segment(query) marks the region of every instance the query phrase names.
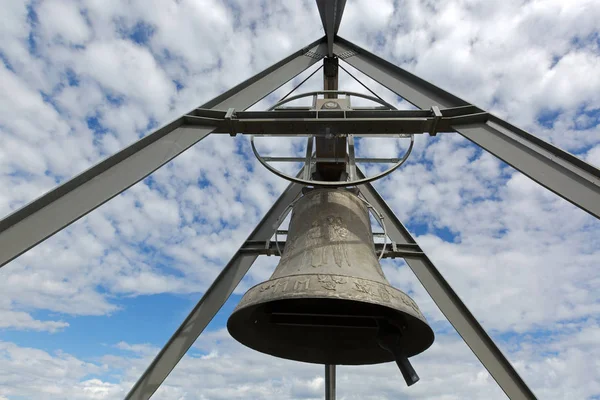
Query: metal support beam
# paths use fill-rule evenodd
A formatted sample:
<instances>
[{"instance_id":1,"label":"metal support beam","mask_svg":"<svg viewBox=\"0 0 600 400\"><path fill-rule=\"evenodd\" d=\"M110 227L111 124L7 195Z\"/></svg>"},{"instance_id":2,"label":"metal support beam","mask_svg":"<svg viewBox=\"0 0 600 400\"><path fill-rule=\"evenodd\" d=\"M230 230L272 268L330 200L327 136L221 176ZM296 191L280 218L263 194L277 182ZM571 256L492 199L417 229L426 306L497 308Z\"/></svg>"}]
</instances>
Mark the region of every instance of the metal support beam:
<instances>
[{"instance_id":1,"label":"metal support beam","mask_svg":"<svg viewBox=\"0 0 600 400\"><path fill-rule=\"evenodd\" d=\"M186 128L184 116L157 130L51 191L0 221L0 267L109 200L141 180L208 135L215 128L210 126L202 126L192 129ZM246 109L318 61L325 51L325 44L320 39L205 104L201 108Z\"/></svg>"},{"instance_id":2,"label":"metal support beam","mask_svg":"<svg viewBox=\"0 0 600 400\"><path fill-rule=\"evenodd\" d=\"M258 256L258 254L251 252L244 252L242 246L215 280L199 302L175 333L155 358L151 364L127 395L125 400L148 400L192 345L226 301L245 275ZM263 244L272 237L278 227L276 223L280 216L294 199L300 195L302 187L297 184L290 184L250 235L247 241L258 241Z\"/></svg>"},{"instance_id":3,"label":"metal support beam","mask_svg":"<svg viewBox=\"0 0 600 400\"><path fill-rule=\"evenodd\" d=\"M265 243L265 241L255 240L247 240L239 250L245 254L262 255L272 256L273 255L278 256L285 251L286 241L269 241L269 243ZM393 245L380 243L375 243L374 245L376 254L383 252L382 258L403 258L406 256L411 256L422 255L423 253L419 246L415 244L397 244ZM377 234L373 233L374 236L383 236L383 233ZM287 232L279 231L279 234L287 234Z\"/></svg>"},{"instance_id":4,"label":"metal support beam","mask_svg":"<svg viewBox=\"0 0 600 400\"><path fill-rule=\"evenodd\" d=\"M323 69L323 78L324 82L323 86L323 90L328 91L337 91L339 83L338 75L339 67L339 59L336 57L329 56L323 59L324 68ZM337 98L337 93L326 93L324 97L327 98Z\"/></svg>"},{"instance_id":5,"label":"metal support beam","mask_svg":"<svg viewBox=\"0 0 600 400\"><path fill-rule=\"evenodd\" d=\"M328 364L325 367L325 400L335 400L336 396L336 366Z\"/></svg>"},{"instance_id":6,"label":"metal support beam","mask_svg":"<svg viewBox=\"0 0 600 400\"><path fill-rule=\"evenodd\" d=\"M386 135L434 133L455 131L455 126L487 122L489 114L482 112L472 113L470 108L463 107L440 111L438 117L429 110L376 110L366 111L344 110L301 110L236 112L228 117L229 112L213 110L197 109L191 114L185 116L184 121L189 126L214 126L213 133L236 135L241 134L285 136L297 136L308 135L317 137L317 159L334 158L343 163L346 158L346 142L345 138L346 134L363 135Z\"/></svg>"},{"instance_id":7,"label":"metal support beam","mask_svg":"<svg viewBox=\"0 0 600 400\"><path fill-rule=\"evenodd\" d=\"M404 255L405 260L441 311L502 389L511 400L524 399L535 399L535 396L510 363L449 284L425 254L421 253L413 255ZM418 246L415 240L378 193L370 183L359 187L361 193L383 216L386 222L387 233L391 240L400 245L407 245ZM359 168L357 172L361 179L365 176Z\"/></svg>"},{"instance_id":8,"label":"metal support beam","mask_svg":"<svg viewBox=\"0 0 600 400\"><path fill-rule=\"evenodd\" d=\"M317 158L334 158L342 162L316 162L316 172L319 177L319 180L334 181L340 180L345 168L344 161L346 157L346 140L344 136L332 137L329 135L316 136L315 145L316 149L315 152ZM339 59L336 57L328 56L322 60L324 64L323 73L323 87L325 91L337 91L338 87L339 68L338 67ZM338 97L337 93L326 93L323 98L330 99L334 99ZM331 1L326 4L329 6L335 6L336 1ZM325 128L324 132L329 133L329 128Z\"/></svg>"},{"instance_id":9,"label":"metal support beam","mask_svg":"<svg viewBox=\"0 0 600 400\"><path fill-rule=\"evenodd\" d=\"M526 175L538 183L594 216L600 219L600 170L570 154L490 114L488 122L464 126L460 125L452 126L457 132ZM449 93L340 37L336 37L334 45L334 54L414 105L422 109L430 109L433 105L441 108L467 106L469 103Z\"/></svg>"},{"instance_id":10,"label":"metal support beam","mask_svg":"<svg viewBox=\"0 0 600 400\"><path fill-rule=\"evenodd\" d=\"M317 0L316 2L324 29L327 42L327 54L330 58L333 54L333 50L334 38L338 31L345 6L346 0Z\"/></svg>"}]
</instances>

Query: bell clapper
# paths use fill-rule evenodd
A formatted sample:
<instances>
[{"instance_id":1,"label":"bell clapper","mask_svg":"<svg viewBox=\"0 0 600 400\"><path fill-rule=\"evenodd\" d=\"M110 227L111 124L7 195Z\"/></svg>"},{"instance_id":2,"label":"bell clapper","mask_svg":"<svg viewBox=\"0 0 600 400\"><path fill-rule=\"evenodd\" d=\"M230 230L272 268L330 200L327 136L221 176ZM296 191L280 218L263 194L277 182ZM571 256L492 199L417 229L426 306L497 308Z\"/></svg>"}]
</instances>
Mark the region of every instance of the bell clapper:
<instances>
[{"instance_id":1,"label":"bell clapper","mask_svg":"<svg viewBox=\"0 0 600 400\"><path fill-rule=\"evenodd\" d=\"M408 386L410 386L419 381L419 377L404 352L402 340L403 336L400 328L385 319L380 319L378 322L379 329L377 334L379 346L392 353L399 368Z\"/></svg>"}]
</instances>

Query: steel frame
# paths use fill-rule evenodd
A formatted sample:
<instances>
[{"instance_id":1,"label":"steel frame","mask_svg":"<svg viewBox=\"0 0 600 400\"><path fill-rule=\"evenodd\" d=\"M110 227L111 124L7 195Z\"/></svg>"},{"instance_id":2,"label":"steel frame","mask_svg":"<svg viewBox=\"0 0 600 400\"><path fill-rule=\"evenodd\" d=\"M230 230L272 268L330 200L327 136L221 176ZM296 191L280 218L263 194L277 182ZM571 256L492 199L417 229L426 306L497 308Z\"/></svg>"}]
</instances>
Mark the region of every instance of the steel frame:
<instances>
[{"instance_id":1,"label":"steel frame","mask_svg":"<svg viewBox=\"0 0 600 400\"><path fill-rule=\"evenodd\" d=\"M215 130L215 124L206 120L198 124L190 124L190 117L199 110L193 110L51 191L0 221L0 267L133 185L204 138ZM467 102L419 78L336 35L345 0L316 0L326 32L325 36L200 107L204 109L223 109L231 121L235 109L246 109L327 55L337 57L369 76L419 108L432 110L433 118L426 126L436 132L444 114L438 109L464 107L485 113ZM596 217L600 217L600 171L592 166L495 116L486 114L486 120L447 126L514 167L545 187ZM421 250L414 239L371 185L360 186L360 192L388 220L388 234L395 243L395 256L402 256L441 310L510 399L531 399L535 396L433 264ZM292 183L277 201L227 265L129 393L127 399L149 399L221 307L260 254L268 254L271 248L269 241L277 229L277 218L301 192L301 186ZM333 118L326 123L334 125L340 121ZM357 169L357 176L365 176Z\"/></svg>"}]
</instances>

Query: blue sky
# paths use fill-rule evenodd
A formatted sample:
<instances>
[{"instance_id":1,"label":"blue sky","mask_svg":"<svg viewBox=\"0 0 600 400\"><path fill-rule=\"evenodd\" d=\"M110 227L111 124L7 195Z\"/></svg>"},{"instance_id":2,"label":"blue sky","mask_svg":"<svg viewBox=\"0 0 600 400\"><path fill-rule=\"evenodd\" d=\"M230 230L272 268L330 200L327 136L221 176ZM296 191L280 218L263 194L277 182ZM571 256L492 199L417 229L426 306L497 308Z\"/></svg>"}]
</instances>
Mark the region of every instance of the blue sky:
<instances>
[{"instance_id":1,"label":"blue sky","mask_svg":"<svg viewBox=\"0 0 600 400\"><path fill-rule=\"evenodd\" d=\"M0 399L105 399L122 398L287 184L264 169L251 154L248 138L223 135L207 138L146 179L0 270ZM0 0L3 11L0 38L0 181L0 214L4 216L167 122L201 104L323 35L315 2L184 0L180 1L56 0L22 1ZM537 395L549 399L600 397L600 277L600 223L454 134L417 137L414 152L402 168L375 185ZM600 36L597 26L600 10L592 1L427 1L348 0L340 35L599 167L600 163ZM276 359L248 350L231 339L223 326L244 291L269 277L278 258L261 257L205 332L154 397L162 399L323 398L323 367ZM389 282L413 296L436 332L436 344L412 360L422 381L407 389L393 364L338 369L338 392L341 399L430 398L506 398L401 261L383 261ZM405 149L395 142L382 139L360 144L361 155L394 157ZM291 140L280 139L261 144L264 154L285 155L301 151ZM411 106L349 66L344 66L389 102L403 109ZM266 109L308 75L313 67L252 108ZM340 89L367 92L341 71ZM303 92L321 88L319 72L302 87Z\"/></svg>"}]
</instances>

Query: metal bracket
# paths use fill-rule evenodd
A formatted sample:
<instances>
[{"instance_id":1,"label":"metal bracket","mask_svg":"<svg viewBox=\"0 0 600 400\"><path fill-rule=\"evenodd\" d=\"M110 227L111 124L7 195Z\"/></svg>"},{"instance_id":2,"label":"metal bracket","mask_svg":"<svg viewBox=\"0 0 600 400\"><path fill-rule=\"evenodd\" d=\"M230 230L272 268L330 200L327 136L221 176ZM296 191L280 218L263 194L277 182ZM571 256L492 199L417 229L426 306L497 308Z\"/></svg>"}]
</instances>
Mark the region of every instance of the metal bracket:
<instances>
[{"instance_id":1,"label":"metal bracket","mask_svg":"<svg viewBox=\"0 0 600 400\"><path fill-rule=\"evenodd\" d=\"M430 136L436 136L437 134L437 128L443 116L438 106L432 106L431 109L432 112L434 117L429 132Z\"/></svg>"},{"instance_id":2,"label":"metal bracket","mask_svg":"<svg viewBox=\"0 0 600 400\"><path fill-rule=\"evenodd\" d=\"M309 50L303 55L317 60L320 60L324 58L325 56L325 55L313 50Z\"/></svg>"},{"instance_id":3,"label":"metal bracket","mask_svg":"<svg viewBox=\"0 0 600 400\"><path fill-rule=\"evenodd\" d=\"M235 131L235 127L234 123L233 118L235 118L235 108L229 108L226 113L224 117L224 120L229 122L230 128L230 133L229 131L230 136L234 137L237 136L237 132Z\"/></svg>"},{"instance_id":4,"label":"metal bracket","mask_svg":"<svg viewBox=\"0 0 600 400\"><path fill-rule=\"evenodd\" d=\"M346 59L354 56L358 54L356 51L351 50L347 50L337 55L339 59L345 60Z\"/></svg>"},{"instance_id":5,"label":"metal bracket","mask_svg":"<svg viewBox=\"0 0 600 400\"><path fill-rule=\"evenodd\" d=\"M279 250L283 254L286 245L286 241L276 241L267 240L265 241L249 240L243 244L239 250L245 254L275 256L279 256ZM392 259L409 257L417 257L424 256L424 254L418 245L407 244L395 247L397 248L387 249L383 243L375 243L374 245L376 253L384 252L382 258L388 258Z\"/></svg>"}]
</instances>

